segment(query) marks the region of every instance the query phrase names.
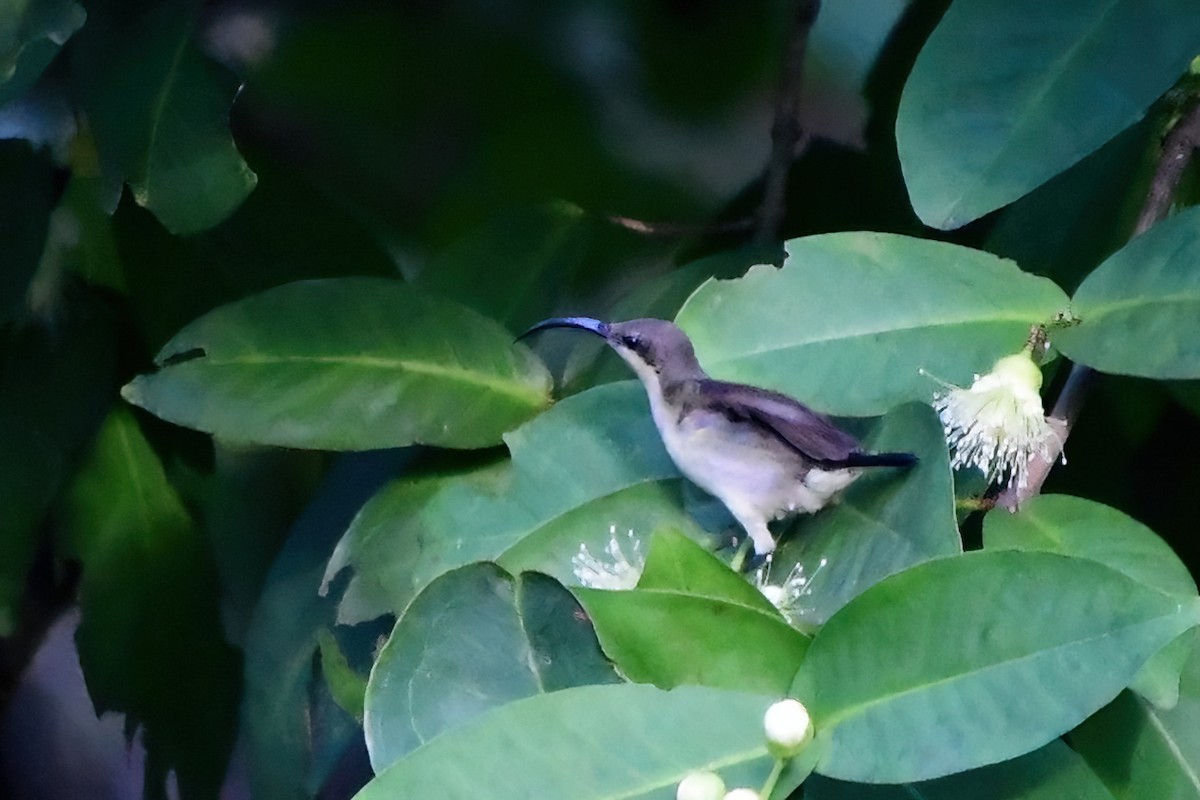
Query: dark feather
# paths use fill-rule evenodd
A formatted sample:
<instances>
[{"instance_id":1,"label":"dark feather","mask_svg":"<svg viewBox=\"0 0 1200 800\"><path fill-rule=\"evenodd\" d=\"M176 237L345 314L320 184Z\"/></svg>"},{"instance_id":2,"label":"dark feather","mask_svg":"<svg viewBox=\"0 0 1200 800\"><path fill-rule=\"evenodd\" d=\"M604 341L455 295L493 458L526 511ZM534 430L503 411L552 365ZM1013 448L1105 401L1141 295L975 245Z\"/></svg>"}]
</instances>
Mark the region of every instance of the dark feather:
<instances>
[{"instance_id":1,"label":"dark feather","mask_svg":"<svg viewBox=\"0 0 1200 800\"><path fill-rule=\"evenodd\" d=\"M805 457L825 467L855 466L847 462L852 458L866 456L862 452L860 443L853 437L835 426L824 416L784 394L754 387L712 380L698 381L699 394L733 417L753 421L775 433L780 439Z\"/></svg>"}]
</instances>

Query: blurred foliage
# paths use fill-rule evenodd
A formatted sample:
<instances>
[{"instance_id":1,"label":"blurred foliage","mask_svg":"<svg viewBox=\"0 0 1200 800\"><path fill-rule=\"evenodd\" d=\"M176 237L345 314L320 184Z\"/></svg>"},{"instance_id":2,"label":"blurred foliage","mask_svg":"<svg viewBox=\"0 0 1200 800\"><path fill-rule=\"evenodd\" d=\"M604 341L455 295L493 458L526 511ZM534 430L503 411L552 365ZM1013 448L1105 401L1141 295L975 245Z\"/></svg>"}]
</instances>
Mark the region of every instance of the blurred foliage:
<instances>
[{"instance_id":1,"label":"blurred foliage","mask_svg":"<svg viewBox=\"0 0 1200 800\"><path fill-rule=\"evenodd\" d=\"M774 800L805 784L805 797L1193 797L1200 764L1194 495L1200 467L1186 456L1199 447L1200 166L1193 162L1157 225L1130 242L1167 134L1197 105L1200 19L1186 0L1041 3L1037 0L844 0L822 3L811 30L796 26L805 2L234 0L0 0L0 703L10 697L33 654L52 600L30 571L39 562L79 604L78 653L95 712L119 712L146 745L145 796L207 798L244 786L265 800L415 795L669 798L686 771L717 765L730 785L760 784L771 769L758 722L769 699L788 691L807 702L819 729L813 746L781 771ZM687 483L663 450L640 386L599 340L545 335L531 349L511 339L539 319L562 314L677 319L714 375L783 390L842 419L871 449L916 452L920 466L863 477L833 509L782 526L777 558L740 576L726 567L737 530L725 509ZM985 489L969 470L953 474L930 396L985 372L1039 324L1049 325L1048 399L1075 365L1096 369L1083 413L1041 495L1019 511L968 515ZM807 39L796 146L780 231L757 230L777 94L796 31ZM621 583L589 588L583 574Z\"/></svg>"}]
</instances>

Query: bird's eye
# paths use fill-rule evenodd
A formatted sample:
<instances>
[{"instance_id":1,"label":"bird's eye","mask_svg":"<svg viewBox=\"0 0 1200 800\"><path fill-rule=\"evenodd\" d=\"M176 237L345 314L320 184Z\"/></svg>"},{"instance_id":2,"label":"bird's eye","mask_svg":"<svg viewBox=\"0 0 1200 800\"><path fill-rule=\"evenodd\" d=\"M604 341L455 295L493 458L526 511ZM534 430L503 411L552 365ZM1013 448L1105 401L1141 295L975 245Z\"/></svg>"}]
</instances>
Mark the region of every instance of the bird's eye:
<instances>
[{"instance_id":1,"label":"bird's eye","mask_svg":"<svg viewBox=\"0 0 1200 800\"><path fill-rule=\"evenodd\" d=\"M641 349L642 341L640 336L633 334L634 335L629 335L624 338L624 342L626 346L635 351L639 351Z\"/></svg>"}]
</instances>

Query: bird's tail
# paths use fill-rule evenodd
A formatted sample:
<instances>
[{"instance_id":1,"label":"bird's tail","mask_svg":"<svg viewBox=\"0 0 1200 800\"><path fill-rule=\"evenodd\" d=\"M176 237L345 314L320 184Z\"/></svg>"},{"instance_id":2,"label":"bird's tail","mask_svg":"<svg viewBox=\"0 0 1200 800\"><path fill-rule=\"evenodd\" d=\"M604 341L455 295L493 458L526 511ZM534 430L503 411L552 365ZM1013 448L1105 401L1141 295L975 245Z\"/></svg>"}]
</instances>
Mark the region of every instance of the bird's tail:
<instances>
[{"instance_id":1,"label":"bird's tail","mask_svg":"<svg viewBox=\"0 0 1200 800\"><path fill-rule=\"evenodd\" d=\"M919 459L915 454L900 452L892 452L888 453L853 453L844 460L845 467L908 467L917 463Z\"/></svg>"}]
</instances>

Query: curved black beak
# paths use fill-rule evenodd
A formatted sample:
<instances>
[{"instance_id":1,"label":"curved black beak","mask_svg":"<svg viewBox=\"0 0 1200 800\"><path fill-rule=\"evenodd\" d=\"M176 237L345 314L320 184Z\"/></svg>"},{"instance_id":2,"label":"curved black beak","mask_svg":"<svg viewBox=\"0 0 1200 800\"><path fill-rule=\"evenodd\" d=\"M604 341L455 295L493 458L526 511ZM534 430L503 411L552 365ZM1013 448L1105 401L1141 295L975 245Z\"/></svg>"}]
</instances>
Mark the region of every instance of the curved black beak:
<instances>
[{"instance_id":1,"label":"curved black beak","mask_svg":"<svg viewBox=\"0 0 1200 800\"><path fill-rule=\"evenodd\" d=\"M534 333L551 328L574 328L586 330L607 339L609 332L609 324L596 319L584 317L558 317L547 319L537 323L516 337L517 342Z\"/></svg>"}]
</instances>

